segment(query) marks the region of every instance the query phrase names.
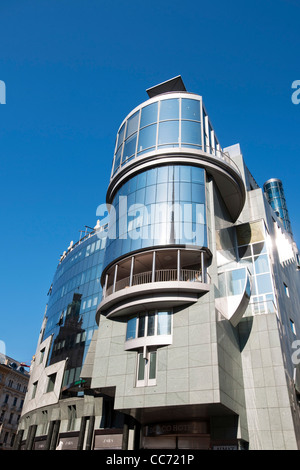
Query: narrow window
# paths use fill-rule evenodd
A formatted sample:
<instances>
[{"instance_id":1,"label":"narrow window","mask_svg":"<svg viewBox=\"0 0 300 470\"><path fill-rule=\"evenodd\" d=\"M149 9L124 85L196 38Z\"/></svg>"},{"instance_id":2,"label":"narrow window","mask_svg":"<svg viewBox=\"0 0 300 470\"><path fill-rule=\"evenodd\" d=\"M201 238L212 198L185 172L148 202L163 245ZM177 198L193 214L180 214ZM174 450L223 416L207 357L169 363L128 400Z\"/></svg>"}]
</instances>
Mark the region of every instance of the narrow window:
<instances>
[{"instance_id":1,"label":"narrow window","mask_svg":"<svg viewBox=\"0 0 300 470\"><path fill-rule=\"evenodd\" d=\"M40 363L42 363L44 358L45 352L45 348L43 348L40 352Z\"/></svg>"},{"instance_id":2,"label":"narrow window","mask_svg":"<svg viewBox=\"0 0 300 470\"><path fill-rule=\"evenodd\" d=\"M144 381L145 377L145 360L143 357L143 353L139 353L138 356L138 376L137 378L138 382Z\"/></svg>"},{"instance_id":3,"label":"narrow window","mask_svg":"<svg viewBox=\"0 0 300 470\"><path fill-rule=\"evenodd\" d=\"M163 312L164 311L160 311L159 313L158 311L158 329L157 334L160 335L170 335L171 333L171 315L169 311Z\"/></svg>"},{"instance_id":4,"label":"narrow window","mask_svg":"<svg viewBox=\"0 0 300 470\"><path fill-rule=\"evenodd\" d=\"M289 296L289 291L288 287L284 282L283 285L284 283L284 288L286 296L289 297L290 295Z\"/></svg>"},{"instance_id":5,"label":"narrow window","mask_svg":"<svg viewBox=\"0 0 300 470\"><path fill-rule=\"evenodd\" d=\"M134 339L136 336L136 331L137 317L132 317L134 318L129 319L127 324L127 328L126 341L131 340L129 339Z\"/></svg>"},{"instance_id":6,"label":"narrow window","mask_svg":"<svg viewBox=\"0 0 300 470\"><path fill-rule=\"evenodd\" d=\"M138 353L137 376L137 387L146 386L151 386L156 385L156 372L157 354L156 350L151 350L153 351L148 351L146 358L142 352Z\"/></svg>"},{"instance_id":7,"label":"narrow window","mask_svg":"<svg viewBox=\"0 0 300 470\"><path fill-rule=\"evenodd\" d=\"M75 405L72 405L68 406L68 431L74 430L75 426L76 418L76 407Z\"/></svg>"},{"instance_id":8,"label":"narrow window","mask_svg":"<svg viewBox=\"0 0 300 470\"><path fill-rule=\"evenodd\" d=\"M48 431L48 411L46 410L44 411L42 411L42 435L46 435Z\"/></svg>"},{"instance_id":9,"label":"narrow window","mask_svg":"<svg viewBox=\"0 0 300 470\"><path fill-rule=\"evenodd\" d=\"M293 333L294 334L296 335L296 330L294 321L291 319L290 320L290 326Z\"/></svg>"},{"instance_id":10,"label":"narrow window","mask_svg":"<svg viewBox=\"0 0 300 470\"><path fill-rule=\"evenodd\" d=\"M31 397L32 399L35 398L36 394L37 386L38 382L37 381L33 383L32 388L32 395Z\"/></svg>"},{"instance_id":11,"label":"narrow window","mask_svg":"<svg viewBox=\"0 0 300 470\"><path fill-rule=\"evenodd\" d=\"M150 312L148 315L148 323L147 334L148 336L152 336L155 335L155 312Z\"/></svg>"},{"instance_id":12,"label":"narrow window","mask_svg":"<svg viewBox=\"0 0 300 470\"><path fill-rule=\"evenodd\" d=\"M150 382L156 380L156 359L157 353L156 351L152 351L151 353L150 351L149 368L149 385L152 383Z\"/></svg>"},{"instance_id":13,"label":"narrow window","mask_svg":"<svg viewBox=\"0 0 300 470\"><path fill-rule=\"evenodd\" d=\"M142 337L145 336L145 322L146 318L145 316L141 316L139 319L138 326L138 337Z\"/></svg>"},{"instance_id":14,"label":"narrow window","mask_svg":"<svg viewBox=\"0 0 300 470\"><path fill-rule=\"evenodd\" d=\"M47 389L46 393L52 392L54 389L56 378L56 373L52 374L48 377L48 382Z\"/></svg>"}]
</instances>

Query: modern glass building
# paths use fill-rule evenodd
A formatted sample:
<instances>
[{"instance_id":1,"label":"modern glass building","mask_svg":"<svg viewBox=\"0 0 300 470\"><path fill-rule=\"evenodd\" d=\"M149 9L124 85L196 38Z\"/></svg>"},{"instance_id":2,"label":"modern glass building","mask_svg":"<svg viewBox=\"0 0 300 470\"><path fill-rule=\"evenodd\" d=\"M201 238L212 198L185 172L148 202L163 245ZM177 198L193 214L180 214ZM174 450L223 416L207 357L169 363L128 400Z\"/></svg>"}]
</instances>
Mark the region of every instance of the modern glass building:
<instances>
[{"instance_id":1,"label":"modern glass building","mask_svg":"<svg viewBox=\"0 0 300 470\"><path fill-rule=\"evenodd\" d=\"M269 203L245 164L239 144L222 149L200 95L187 92L180 75L147 90L148 99L129 113L118 128L110 181L107 189L106 202L109 213L108 225L97 224L94 230L65 253L56 271L38 345L16 445L22 448L103 449L298 449L300 434L299 396L300 392L297 347L297 336L300 329L298 251L291 235Z\"/></svg>"}]
</instances>

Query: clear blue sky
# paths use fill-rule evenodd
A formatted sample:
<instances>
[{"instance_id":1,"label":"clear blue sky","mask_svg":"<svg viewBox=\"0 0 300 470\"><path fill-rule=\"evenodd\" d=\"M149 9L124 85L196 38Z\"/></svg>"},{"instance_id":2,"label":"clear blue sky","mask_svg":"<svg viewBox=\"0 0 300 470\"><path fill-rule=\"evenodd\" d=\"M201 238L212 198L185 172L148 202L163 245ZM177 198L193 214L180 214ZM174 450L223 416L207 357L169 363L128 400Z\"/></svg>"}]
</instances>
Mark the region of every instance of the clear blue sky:
<instances>
[{"instance_id":1,"label":"clear blue sky","mask_svg":"<svg viewBox=\"0 0 300 470\"><path fill-rule=\"evenodd\" d=\"M296 243L300 244L300 221L298 216L300 162L300 106L292 103L292 81L300 79L300 30L299 25L300 5L298 0L185 0L118 1L114 0L0 0L0 79L6 83L6 105L0 105L1 246L0 295L0 339L6 343L6 353L18 360L29 362L34 353L47 299L47 295L60 254L67 248L71 240L76 241L85 225L96 225L96 207L104 202L110 171L116 132L122 120L131 109L147 98L146 88L181 74L188 90L202 95L222 147L240 142L246 162L260 186L271 177L280 177L283 182Z\"/></svg>"}]
</instances>

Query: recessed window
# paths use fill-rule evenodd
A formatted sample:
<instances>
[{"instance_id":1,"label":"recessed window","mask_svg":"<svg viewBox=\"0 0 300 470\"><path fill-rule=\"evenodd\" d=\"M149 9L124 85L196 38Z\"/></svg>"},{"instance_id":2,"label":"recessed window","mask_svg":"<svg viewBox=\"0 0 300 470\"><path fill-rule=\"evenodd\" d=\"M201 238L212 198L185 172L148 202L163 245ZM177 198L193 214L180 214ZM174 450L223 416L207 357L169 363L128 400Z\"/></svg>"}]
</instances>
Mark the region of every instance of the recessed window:
<instances>
[{"instance_id":1,"label":"recessed window","mask_svg":"<svg viewBox=\"0 0 300 470\"><path fill-rule=\"evenodd\" d=\"M143 352L138 352L137 375L137 386L151 386L156 385L156 377L157 355L157 350L152 350L147 352L146 357L145 357Z\"/></svg>"},{"instance_id":2,"label":"recessed window","mask_svg":"<svg viewBox=\"0 0 300 470\"><path fill-rule=\"evenodd\" d=\"M48 376L48 380L47 389L46 393L52 392L54 389L56 379L56 375L58 374L55 373Z\"/></svg>"},{"instance_id":3,"label":"recessed window","mask_svg":"<svg viewBox=\"0 0 300 470\"><path fill-rule=\"evenodd\" d=\"M31 397L32 399L35 398L37 387L38 382L37 381L33 383L32 388L32 395Z\"/></svg>"},{"instance_id":4,"label":"recessed window","mask_svg":"<svg viewBox=\"0 0 300 470\"><path fill-rule=\"evenodd\" d=\"M76 411L76 407L75 405L72 405L68 406L68 419L67 430L69 431L74 430L75 426L76 418L77 418Z\"/></svg>"},{"instance_id":5,"label":"recessed window","mask_svg":"<svg viewBox=\"0 0 300 470\"><path fill-rule=\"evenodd\" d=\"M45 348L43 348L40 352L40 363L42 363L44 358L45 352Z\"/></svg>"}]
</instances>

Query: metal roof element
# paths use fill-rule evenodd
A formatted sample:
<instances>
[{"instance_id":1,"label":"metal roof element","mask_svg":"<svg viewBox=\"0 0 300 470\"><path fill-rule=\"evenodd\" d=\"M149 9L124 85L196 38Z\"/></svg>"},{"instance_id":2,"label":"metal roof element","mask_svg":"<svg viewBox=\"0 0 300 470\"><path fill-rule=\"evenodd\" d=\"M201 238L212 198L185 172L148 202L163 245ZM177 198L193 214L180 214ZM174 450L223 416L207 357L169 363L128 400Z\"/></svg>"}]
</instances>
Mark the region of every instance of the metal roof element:
<instances>
[{"instance_id":1,"label":"metal roof element","mask_svg":"<svg viewBox=\"0 0 300 470\"><path fill-rule=\"evenodd\" d=\"M181 76L179 75L175 77L159 84L152 87L146 90L147 94L148 94L149 98L151 98L160 94L168 92L185 91L186 91L186 89Z\"/></svg>"}]
</instances>

